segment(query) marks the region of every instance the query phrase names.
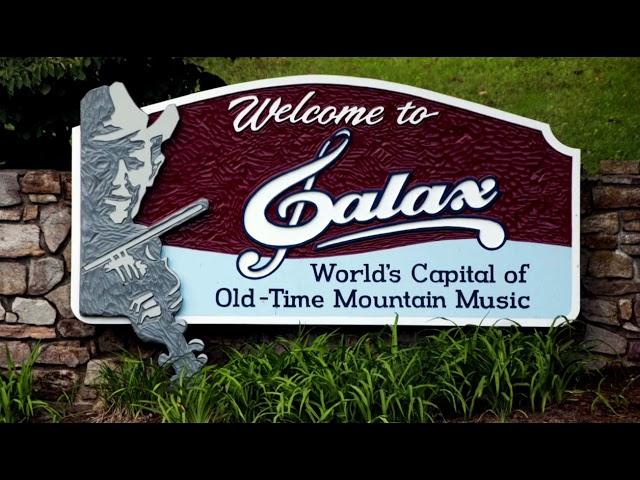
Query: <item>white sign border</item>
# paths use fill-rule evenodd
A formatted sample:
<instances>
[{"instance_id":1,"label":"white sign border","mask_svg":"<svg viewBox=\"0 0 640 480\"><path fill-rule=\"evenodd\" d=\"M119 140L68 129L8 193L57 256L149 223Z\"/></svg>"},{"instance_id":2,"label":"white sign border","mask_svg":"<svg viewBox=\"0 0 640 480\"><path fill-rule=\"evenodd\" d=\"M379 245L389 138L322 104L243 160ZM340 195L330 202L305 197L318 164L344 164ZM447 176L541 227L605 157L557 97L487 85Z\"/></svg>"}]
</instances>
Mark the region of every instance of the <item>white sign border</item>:
<instances>
[{"instance_id":1,"label":"white sign border","mask_svg":"<svg viewBox=\"0 0 640 480\"><path fill-rule=\"evenodd\" d=\"M566 317L570 322L578 317L580 305L580 150L563 145L553 134L548 124L461 99L419 88L387 81L358 77L326 75L300 75L253 81L230 85L192 94L141 108L147 115L161 111L171 104L179 106L250 90L272 87L312 84L340 85L365 87L405 94L456 107L540 131L549 145L557 151L572 158L572 288L571 309ZM80 125L72 128L72 232L71 305L74 315L83 322L95 325L129 324L129 319L118 317L88 317L81 315L79 310L81 185L80 178ZM359 316L320 317L308 316L293 317L259 316L240 317L236 316L177 316L190 324L285 325L392 325L396 315L390 314L389 318ZM547 327L564 323L551 318L527 318L514 320L489 316L482 318L457 317L449 319L441 317L423 318L399 318L399 324L410 326L493 325L498 326L509 326L515 323L527 327Z\"/></svg>"}]
</instances>

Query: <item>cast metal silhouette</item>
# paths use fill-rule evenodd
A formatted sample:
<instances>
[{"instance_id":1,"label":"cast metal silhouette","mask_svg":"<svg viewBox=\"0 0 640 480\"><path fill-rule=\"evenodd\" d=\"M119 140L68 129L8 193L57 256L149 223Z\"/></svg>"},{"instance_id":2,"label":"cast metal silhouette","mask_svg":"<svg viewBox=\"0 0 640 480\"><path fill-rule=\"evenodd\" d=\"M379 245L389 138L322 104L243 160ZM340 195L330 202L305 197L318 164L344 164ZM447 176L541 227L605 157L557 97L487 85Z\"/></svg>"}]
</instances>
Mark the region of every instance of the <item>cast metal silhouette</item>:
<instances>
[{"instance_id":1,"label":"cast metal silhouette","mask_svg":"<svg viewBox=\"0 0 640 480\"><path fill-rule=\"evenodd\" d=\"M121 82L88 91L81 103L81 241L80 314L89 316L127 317L140 340L164 345L168 352L160 354L159 365L171 364L175 372L174 379L181 375L190 377L208 361L206 355L197 353L203 351L204 343L197 338L187 342L184 335L187 324L175 317L181 306L180 281L161 254L160 235L207 210L209 201L203 199L186 206L149 228L134 221L146 190L151 187L164 161L161 146L172 134L179 120L176 105L169 105L152 124L148 126L148 115L138 108Z\"/></svg>"}]
</instances>

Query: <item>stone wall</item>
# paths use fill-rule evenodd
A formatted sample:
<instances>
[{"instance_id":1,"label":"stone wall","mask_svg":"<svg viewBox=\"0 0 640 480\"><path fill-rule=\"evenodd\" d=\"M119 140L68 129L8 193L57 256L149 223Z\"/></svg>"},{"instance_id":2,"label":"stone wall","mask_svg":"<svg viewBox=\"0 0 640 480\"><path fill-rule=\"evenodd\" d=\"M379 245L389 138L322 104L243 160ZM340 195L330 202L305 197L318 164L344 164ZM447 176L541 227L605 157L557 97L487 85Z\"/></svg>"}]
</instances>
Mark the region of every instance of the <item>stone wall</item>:
<instances>
[{"instance_id":1,"label":"stone wall","mask_svg":"<svg viewBox=\"0 0 640 480\"><path fill-rule=\"evenodd\" d=\"M582 176L581 223L581 268L582 286L581 317L587 325L586 340L593 340L592 349L597 352L621 358L624 365L640 365L640 161L619 162L606 161L601 162L599 175L591 177Z\"/></svg>"},{"instance_id":2,"label":"stone wall","mask_svg":"<svg viewBox=\"0 0 640 480\"><path fill-rule=\"evenodd\" d=\"M94 328L75 319L70 308L70 276L71 174L48 171L0 171L0 368L6 364L5 348L9 351L15 363L22 364L36 344L40 344L41 352L35 372L36 387L44 397L54 399L65 393L81 403L85 368L92 357L98 354ZM87 402L95 398L95 392L90 392Z\"/></svg>"},{"instance_id":3,"label":"stone wall","mask_svg":"<svg viewBox=\"0 0 640 480\"><path fill-rule=\"evenodd\" d=\"M153 354L153 348L138 341L129 327L93 327L75 319L70 309L70 268L71 176L68 172L0 170L0 352L7 348L16 362L21 363L38 342L42 348L35 372L37 388L44 397L52 399L65 395L80 409L90 407L96 399L95 382L101 363L109 360L122 348L137 350L144 355ZM603 162L599 176L582 178L581 225L582 319L587 324L585 336L604 359L621 360L624 365L640 365L640 169L640 162ZM220 359L219 345L267 341L274 334L291 331L286 327L255 328L251 327L193 326L187 332L189 338L196 336L205 340L210 360ZM0 368L6 364L6 357L0 354Z\"/></svg>"},{"instance_id":4,"label":"stone wall","mask_svg":"<svg viewBox=\"0 0 640 480\"><path fill-rule=\"evenodd\" d=\"M21 364L28 356L36 343L41 343L42 349L35 374L38 387L45 390L44 394L49 397L74 391L74 386L83 383L83 368L95 352L92 337L95 333L94 329L73 318L69 303L71 201L70 174L47 171L0 171L0 366L6 366L5 348L7 348L16 364Z\"/></svg>"}]
</instances>

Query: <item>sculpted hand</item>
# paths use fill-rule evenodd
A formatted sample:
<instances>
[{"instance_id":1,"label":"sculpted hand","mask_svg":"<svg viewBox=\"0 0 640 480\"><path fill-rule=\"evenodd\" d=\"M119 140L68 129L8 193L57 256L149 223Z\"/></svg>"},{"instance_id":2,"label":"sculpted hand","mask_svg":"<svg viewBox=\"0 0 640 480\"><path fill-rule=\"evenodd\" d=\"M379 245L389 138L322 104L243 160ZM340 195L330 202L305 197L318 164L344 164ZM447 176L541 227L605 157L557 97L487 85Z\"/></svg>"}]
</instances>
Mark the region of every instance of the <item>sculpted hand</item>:
<instances>
[{"instance_id":1,"label":"sculpted hand","mask_svg":"<svg viewBox=\"0 0 640 480\"><path fill-rule=\"evenodd\" d=\"M110 261L105 265L104 269L107 271L116 271L124 283L134 280L142 278L146 273L147 267L144 263L131 257L125 250L112 256Z\"/></svg>"},{"instance_id":2,"label":"sculpted hand","mask_svg":"<svg viewBox=\"0 0 640 480\"><path fill-rule=\"evenodd\" d=\"M150 318L152 319L160 316L162 312L160 307L154 297L152 292L148 292L141 295L132 301L129 308L133 313L140 313L139 323L143 323L146 318Z\"/></svg>"}]
</instances>

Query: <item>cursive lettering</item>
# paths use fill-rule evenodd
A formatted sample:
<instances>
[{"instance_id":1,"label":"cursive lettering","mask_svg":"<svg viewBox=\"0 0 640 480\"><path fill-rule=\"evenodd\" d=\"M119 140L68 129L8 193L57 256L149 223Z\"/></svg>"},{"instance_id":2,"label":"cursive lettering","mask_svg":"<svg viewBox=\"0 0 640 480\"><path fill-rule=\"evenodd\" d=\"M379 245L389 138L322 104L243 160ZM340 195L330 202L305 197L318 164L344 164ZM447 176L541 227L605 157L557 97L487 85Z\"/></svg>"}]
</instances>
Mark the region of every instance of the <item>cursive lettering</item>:
<instances>
[{"instance_id":1,"label":"cursive lettering","mask_svg":"<svg viewBox=\"0 0 640 480\"><path fill-rule=\"evenodd\" d=\"M336 162L346 153L351 141L351 131L343 128L326 140L313 160L267 181L249 198L244 211L243 220L246 233L258 244L276 249L274 257L264 267L256 267L261 258L254 249L239 255L238 266L240 272L251 278L261 278L275 271L285 258L288 249L314 241L332 225L346 225L356 222L364 224L377 220L388 220L401 216L406 221L361 230L355 233L332 238L316 245L317 250L380 236L385 236L413 231L440 229L464 229L478 232L478 242L487 249L498 249L507 238L502 225L494 220L460 215L414 220L413 217L431 217L444 213L458 213L464 210L481 211L490 207L500 195L497 179L491 175L481 179L467 178L455 182L422 184L408 188L411 172L395 173L389 176L384 187L378 190L346 193L336 198L323 191L313 189L313 184L318 174ZM282 198L276 208L277 215L281 220L292 219L287 223L275 223L266 215L276 198ZM312 217L300 224L302 209L312 205L315 211ZM284 193L296 185L304 182L304 189L282 197Z\"/></svg>"},{"instance_id":2,"label":"cursive lettering","mask_svg":"<svg viewBox=\"0 0 640 480\"><path fill-rule=\"evenodd\" d=\"M382 121L385 107L377 106L369 110L364 107L349 106L337 107L330 105L323 107L316 105L306 106L316 92L310 91L294 106L288 103L283 103L281 97L274 99L268 97L260 101L256 95L249 95L232 100L229 105L228 110L232 110L238 106L245 104L236 116L233 122L233 126L236 132L240 132L248 128L252 131L259 131L270 121L277 123L287 122L309 124L316 122L321 125L333 124L338 125L342 123L353 126L361 124L374 125Z\"/></svg>"}]
</instances>

